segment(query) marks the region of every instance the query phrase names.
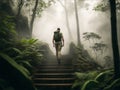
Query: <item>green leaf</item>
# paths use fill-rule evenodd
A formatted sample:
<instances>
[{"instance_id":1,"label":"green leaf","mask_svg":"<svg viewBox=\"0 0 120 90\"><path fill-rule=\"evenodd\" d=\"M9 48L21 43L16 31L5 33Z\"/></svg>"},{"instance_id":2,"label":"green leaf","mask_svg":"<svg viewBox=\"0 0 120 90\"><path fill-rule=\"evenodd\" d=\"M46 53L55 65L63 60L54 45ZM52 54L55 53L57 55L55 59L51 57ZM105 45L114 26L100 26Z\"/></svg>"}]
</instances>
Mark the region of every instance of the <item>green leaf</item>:
<instances>
[{"instance_id":1,"label":"green leaf","mask_svg":"<svg viewBox=\"0 0 120 90\"><path fill-rule=\"evenodd\" d=\"M12 58L5 54L1 52L0 53L0 69L2 77L3 77L7 80L12 84L12 86L16 88L16 90L35 90L35 88L34 88L30 78L27 72L28 72L28 70L22 66L21 66L15 62ZM1 69L5 68L4 69L4 70Z\"/></svg>"},{"instance_id":2,"label":"green leaf","mask_svg":"<svg viewBox=\"0 0 120 90\"><path fill-rule=\"evenodd\" d=\"M28 62L30 61L24 61L22 60L17 62L20 63L24 65L25 66L32 68L32 65Z\"/></svg>"},{"instance_id":3,"label":"green leaf","mask_svg":"<svg viewBox=\"0 0 120 90\"><path fill-rule=\"evenodd\" d=\"M14 61L14 60L7 55L3 53L0 52L0 56L3 58L15 68L19 71L27 78L29 78L28 74L27 74L25 69Z\"/></svg>"},{"instance_id":4,"label":"green leaf","mask_svg":"<svg viewBox=\"0 0 120 90\"><path fill-rule=\"evenodd\" d=\"M83 84L83 82L78 80L75 80L75 81L72 86L73 89L77 87L81 87Z\"/></svg>"},{"instance_id":5,"label":"green leaf","mask_svg":"<svg viewBox=\"0 0 120 90\"><path fill-rule=\"evenodd\" d=\"M38 39L29 39L28 42L29 44L33 44L37 42Z\"/></svg>"},{"instance_id":6,"label":"green leaf","mask_svg":"<svg viewBox=\"0 0 120 90\"><path fill-rule=\"evenodd\" d=\"M81 90L98 90L98 82L94 80L90 80L84 83L86 84L83 85Z\"/></svg>"},{"instance_id":7,"label":"green leaf","mask_svg":"<svg viewBox=\"0 0 120 90\"><path fill-rule=\"evenodd\" d=\"M120 88L120 78L115 80L111 83L111 84L104 88L103 90L119 90Z\"/></svg>"},{"instance_id":8,"label":"green leaf","mask_svg":"<svg viewBox=\"0 0 120 90\"><path fill-rule=\"evenodd\" d=\"M106 82L110 80L111 79L112 79L113 74L112 70L108 70L108 71L103 72L98 75L97 76L95 79L97 81L102 83L103 81Z\"/></svg>"},{"instance_id":9,"label":"green leaf","mask_svg":"<svg viewBox=\"0 0 120 90\"><path fill-rule=\"evenodd\" d=\"M22 54L22 51L20 49L16 48L12 48L14 51L20 54Z\"/></svg>"}]
</instances>

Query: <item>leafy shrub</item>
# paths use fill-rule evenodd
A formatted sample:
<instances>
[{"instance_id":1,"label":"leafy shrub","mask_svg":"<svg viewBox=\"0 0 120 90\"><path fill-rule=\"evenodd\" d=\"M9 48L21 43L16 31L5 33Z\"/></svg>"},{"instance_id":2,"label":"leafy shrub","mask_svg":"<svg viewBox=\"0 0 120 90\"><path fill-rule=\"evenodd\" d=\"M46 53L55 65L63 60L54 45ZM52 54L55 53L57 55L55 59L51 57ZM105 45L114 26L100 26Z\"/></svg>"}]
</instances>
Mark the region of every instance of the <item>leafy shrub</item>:
<instances>
[{"instance_id":1,"label":"leafy shrub","mask_svg":"<svg viewBox=\"0 0 120 90\"><path fill-rule=\"evenodd\" d=\"M98 72L94 71L93 72L83 73L76 72L76 74L75 72L76 79L72 87L73 89L76 88L81 88L87 80L91 80L95 78L98 74Z\"/></svg>"},{"instance_id":2,"label":"leafy shrub","mask_svg":"<svg viewBox=\"0 0 120 90\"><path fill-rule=\"evenodd\" d=\"M97 75L93 80L90 79L85 82L82 86L82 89L80 90L89 90L87 89L92 90L120 90L117 88L120 88L120 79L114 80L113 75L114 75L113 70L109 70L102 72Z\"/></svg>"},{"instance_id":3,"label":"leafy shrub","mask_svg":"<svg viewBox=\"0 0 120 90\"><path fill-rule=\"evenodd\" d=\"M107 86L102 90L119 90L120 88L120 78L115 80L109 85Z\"/></svg>"},{"instance_id":4,"label":"leafy shrub","mask_svg":"<svg viewBox=\"0 0 120 90\"><path fill-rule=\"evenodd\" d=\"M34 67L40 63L42 62L40 61L44 59L43 57L43 53L42 55L41 50L36 46L38 46L41 44L37 45L38 44L36 39L20 39L22 40L11 41L11 45L8 47L4 49L4 53L5 53L14 59L19 65L23 66L30 71L31 75L32 74L34 70L33 69Z\"/></svg>"},{"instance_id":5,"label":"leafy shrub","mask_svg":"<svg viewBox=\"0 0 120 90\"><path fill-rule=\"evenodd\" d=\"M1 61L0 65L0 69L1 73L0 77L10 82L11 84L15 89L16 90L35 90L35 88L33 86L29 76L29 71L25 68L18 64L11 58L7 55L3 53L0 53L0 63ZM3 69L4 67L4 71Z\"/></svg>"},{"instance_id":6,"label":"leafy shrub","mask_svg":"<svg viewBox=\"0 0 120 90\"><path fill-rule=\"evenodd\" d=\"M99 82L107 81L108 79L108 81L112 79L113 77L113 70L109 70L107 71L102 72L94 79L97 80Z\"/></svg>"},{"instance_id":7,"label":"leafy shrub","mask_svg":"<svg viewBox=\"0 0 120 90\"><path fill-rule=\"evenodd\" d=\"M94 60L90 55L87 50L85 50L82 46L80 47L75 46L72 42L70 45L70 53L73 60L72 59L73 63L74 67L75 65L75 69L76 71L85 72L93 70L91 71L95 70L98 70L100 68L101 70L102 67L94 61Z\"/></svg>"},{"instance_id":8,"label":"leafy shrub","mask_svg":"<svg viewBox=\"0 0 120 90\"><path fill-rule=\"evenodd\" d=\"M74 89L79 88L77 89L84 90L89 90L87 89L92 90L119 90L120 86L120 79L114 79L114 71L112 70L106 70L108 71L104 71L100 72L102 71L95 72L97 71L86 73L81 73L77 72L75 73L76 79L72 87Z\"/></svg>"},{"instance_id":9,"label":"leafy shrub","mask_svg":"<svg viewBox=\"0 0 120 90\"><path fill-rule=\"evenodd\" d=\"M31 59L35 57L35 56L41 54L37 52L39 51L34 50L33 46L35 46L34 43L38 40L32 40L34 39L27 40L24 42L16 39L16 35L15 28L14 17L8 15L4 12L0 11L1 15L0 13L0 69L1 73L0 74L0 78L4 78L2 79L6 81L6 83L0 83L0 88L4 89L5 90L33 90L35 89L32 84L30 77L30 72L32 67L31 62L30 64ZM12 84L13 87L8 87L4 88L4 84L5 86L9 81L11 85ZM31 68L29 68L30 66ZM41 59L41 56L40 57Z\"/></svg>"},{"instance_id":10,"label":"leafy shrub","mask_svg":"<svg viewBox=\"0 0 120 90\"><path fill-rule=\"evenodd\" d=\"M16 34L15 29L15 23L13 21L14 17L8 15L3 12L0 12L1 13L0 16L0 50L3 51L10 46L11 46L11 41Z\"/></svg>"}]
</instances>

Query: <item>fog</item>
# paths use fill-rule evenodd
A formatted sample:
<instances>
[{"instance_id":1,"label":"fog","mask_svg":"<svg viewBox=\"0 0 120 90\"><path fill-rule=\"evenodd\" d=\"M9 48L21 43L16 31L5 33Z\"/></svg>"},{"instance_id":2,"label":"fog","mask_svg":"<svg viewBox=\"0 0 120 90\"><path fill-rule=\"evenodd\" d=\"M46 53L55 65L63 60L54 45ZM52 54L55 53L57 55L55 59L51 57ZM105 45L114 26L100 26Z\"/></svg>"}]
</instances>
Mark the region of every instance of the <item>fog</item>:
<instances>
[{"instance_id":1,"label":"fog","mask_svg":"<svg viewBox=\"0 0 120 90\"><path fill-rule=\"evenodd\" d=\"M110 26L110 17L109 12L105 13L104 12L94 11L93 8L94 7L101 1L99 0L81 0L79 7L78 5L79 23L80 29L81 41L84 46L85 49L89 50L89 43L86 42L82 37L82 33L87 32L93 32L97 33L102 36L102 40L101 41L106 43L107 45L108 43L108 49L105 53L111 55L112 54L111 49L111 43ZM65 41L65 45L62 50L62 54L67 54L69 49L70 39L68 33L67 27L66 26L65 11L64 9L59 2L56 2L56 3L52 5L43 12L41 17L37 17L35 20L33 31L33 37L39 39L40 41L47 42L49 45L51 49L54 53L55 55L55 48L53 46L52 41L53 33L56 29L56 28L60 27L64 37ZM67 0L67 6L69 17L70 28L72 33L73 38L73 42L76 44L77 39L76 24L74 8L74 5L73 0Z\"/></svg>"}]
</instances>

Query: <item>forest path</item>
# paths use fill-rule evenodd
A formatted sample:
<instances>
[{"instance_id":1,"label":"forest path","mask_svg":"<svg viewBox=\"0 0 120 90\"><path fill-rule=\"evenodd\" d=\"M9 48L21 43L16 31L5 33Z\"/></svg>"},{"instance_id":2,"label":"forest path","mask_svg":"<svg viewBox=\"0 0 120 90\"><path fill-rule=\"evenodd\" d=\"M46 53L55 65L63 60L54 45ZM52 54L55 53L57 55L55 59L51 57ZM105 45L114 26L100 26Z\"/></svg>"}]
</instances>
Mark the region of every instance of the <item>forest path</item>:
<instances>
[{"instance_id":1,"label":"forest path","mask_svg":"<svg viewBox=\"0 0 120 90\"><path fill-rule=\"evenodd\" d=\"M71 90L71 87L75 79L74 74L74 69L72 63L72 59L69 57L71 56L65 55L63 57L62 55L61 64L58 64L58 63L55 56L53 56L47 60L44 61L39 65L37 67L38 70L34 73L34 77L33 78L34 84L38 89L39 90Z\"/></svg>"}]
</instances>

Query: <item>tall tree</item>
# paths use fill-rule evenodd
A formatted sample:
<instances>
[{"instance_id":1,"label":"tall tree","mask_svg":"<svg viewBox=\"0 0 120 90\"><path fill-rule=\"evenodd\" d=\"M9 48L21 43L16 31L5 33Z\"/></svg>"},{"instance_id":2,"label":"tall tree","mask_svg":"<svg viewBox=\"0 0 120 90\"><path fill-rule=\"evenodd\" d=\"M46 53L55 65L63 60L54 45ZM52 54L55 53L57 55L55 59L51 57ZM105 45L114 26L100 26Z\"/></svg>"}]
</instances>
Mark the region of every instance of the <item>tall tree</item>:
<instances>
[{"instance_id":1,"label":"tall tree","mask_svg":"<svg viewBox=\"0 0 120 90\"><path fill-rule=\"evenodd\" d=\"M18 13L17 11L17 17L20 17L18 16L22 13L21 12L24 2L23 0L19 0L18 3L18 11L17 9Z\"/></svg>"},{"instance_id":2,"label":"tall tree","mask_svg":"<svg viewBox=\"0 0 120 90\"><path fill-rule=\"evenodd\" d=\"M66 24L68 31L70 40L72 41L73 38L71 32L69 21L68 13L66 5L66 0L64 0L65 4L65 5L60 1L62 0L58 0L63 8L64 8L65 12L66 20Z\"/></svg>"},{"instance_id":3,"label":"tall tree","mask_svg":"<svg viewBox=\"0 0 120 90\"><path fill-rule=\"evenodd\" d=\"M35 0L35 5L34 5L32 17L30 23L30 34L32 37L32 32L34 20L35 20L36 12L38 4L38 1L40 0Z\"/></svg>"},{"instance_id":4,"label":"tall tree","mask_svg":"<svg viewBox=\"0 0 120 90\"><path fill-rule=\"evenodd\" d=\"M21 38L30 38L30 34L29 29L28 21L27 17L26 17L22 15L22 11L25 1L23 0L17 0L17 3L14 4L18 4L17 5L17 14L15 15L16 19L16 30L18 34L18 37ZM14 0L13 2L14 3Z\"/></svg>"},{"instance_id":5,"label":"tall tree","mask_svg":"<svg viewBox=\"0 0 120 90\"><path fill-rule=\"evenodd\" d=\"M116 2L115 4L116 0L109 0L110 4L111 20L111 28L112 42L113 53L114 63L114 68L115 74L115 78L118 78L120 75L120 61L119 52L118 43L117 32L117 28L116 15Z\"/></svg>"},{"instance_id":6,"label":"tall tree","mask_svg":"<svg viewBox=\"0 0 120 90\"><path fill-rule=\"evenodd\" d=\"M30 2L29 4L28 2L29 5L26 6L30 6L30 3L32 2L32 4L33 8L30 10L28 11L32 12L32 14L30 20L30 34L32 38L32 35L33 27L36 16L41 16L42 10L43 12L45 8L47 8L53 4L51 3L55 1L53 0L46 0L48 1L42 0L36 0L34 1L32 0L27 1ZM34 3L36 4L33 4ZM33 6L33 5L34 5L35 6Z\"/></svg>"},{"instance_id":7,"label":"tall tree","mask_svg":"<svg viewBox=\"0 0 120 90\"><path fill-rule=\"evenodd\" d=\"M81 46L80 33L79 20L78 13L77 4L76 0L74 0L75 12L76 19L77 31L77 40L78 46Z\"/></svg>"},{"instance_id":8,"label":"tall tree","mask_svg":"<svg viewBox=\"0 0 120 90\"><path fill-rule=\"evenodd\" d=\"M109 0L101 0L100 4L99 2L97 6L96 4L96 7L94 7L95 12L96 11L100 11L108 13L106 12L110 10L110 7ZM116 0L116 7L117 11L116 9L117 13L117 20L118 24L117 22L118 33L117 31L118 36L118 40L120 40L120 29L119 31L120 27L120 24L119 26L120 20L120 0ZM119 52L120 50L120 41L118 45L119 45Z\"/></svg>"}]
</instances>

